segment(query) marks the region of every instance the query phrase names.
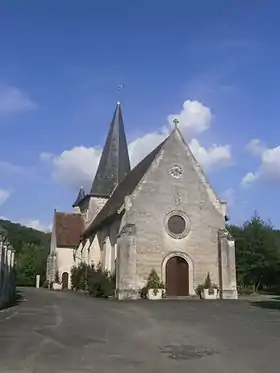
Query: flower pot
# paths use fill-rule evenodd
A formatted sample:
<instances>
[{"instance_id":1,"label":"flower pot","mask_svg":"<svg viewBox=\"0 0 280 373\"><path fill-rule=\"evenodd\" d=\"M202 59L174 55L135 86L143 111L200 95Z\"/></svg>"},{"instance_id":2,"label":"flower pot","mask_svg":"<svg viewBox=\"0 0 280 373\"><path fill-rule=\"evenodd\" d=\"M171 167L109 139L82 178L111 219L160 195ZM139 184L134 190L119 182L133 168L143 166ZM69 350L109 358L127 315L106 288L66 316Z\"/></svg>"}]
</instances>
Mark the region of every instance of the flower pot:
<instances>
[{"instance_id":1,"label":"flower pot","mask_svg":"<svg viewBox=\"0 0 280 373\"><path fill-rule=\"evenodd\" d=\"M57 283L53 283L53 290L62 290L62 284Z\"/></svg>"},{"instance_id":2,"label":"flower pot","mask_svg":"<svg viewBox=\"0 0 280 373\"><path fill-rule=\"evenodd\" d=\"M158 300L163 298L164 293L164 289L148 289L147 298L147 299L152 300Z\"/></svg>"},{"instance_id":3,"label":"flower pot","mask_svg":"<svg viewBox=\"0 0 280 373\"><path fill-rule=\"evenodd\" d=\"M201 294L202 298L206 300L214 300L218 298L218 290L215 288L213 289L203 289L203 292ZM209 295L209 290L210 290L210 294Z\"/></svg>"}]
</instances>

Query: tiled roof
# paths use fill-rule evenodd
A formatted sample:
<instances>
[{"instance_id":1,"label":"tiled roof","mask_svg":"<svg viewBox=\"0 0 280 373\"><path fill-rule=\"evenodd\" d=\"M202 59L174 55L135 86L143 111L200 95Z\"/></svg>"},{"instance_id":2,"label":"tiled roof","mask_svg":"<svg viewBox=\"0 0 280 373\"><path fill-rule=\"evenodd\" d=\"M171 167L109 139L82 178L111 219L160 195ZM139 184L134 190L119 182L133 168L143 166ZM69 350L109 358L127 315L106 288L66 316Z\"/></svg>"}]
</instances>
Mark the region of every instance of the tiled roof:
<instances>
[{"instance_id":1,"label":"tiled roof","mask_svg":"<svg viewBox=\"0 0 280 373\"><path fill-rule=\"evenodd\" d=\"M115 188L125 177L131 171L127 143L120 103L118 103L115 110L108 135L102 153L98 168L89 194L96 197L104 197L109 198Z\"/></svg>"},{"instance_id":2,"label":"tiled roof","mask_svg":"<svg viewBox=\"0 0 280 373\"><path fill-rule=\"evenodd\" d=\"M81 214L74 213L70 213L56 212L55 210L55 217L54 222L55 220L56 243L57 247L74 247L79 244L81 235L84 229L84 224L83 219Z\"/></svg>"}]
</instances>

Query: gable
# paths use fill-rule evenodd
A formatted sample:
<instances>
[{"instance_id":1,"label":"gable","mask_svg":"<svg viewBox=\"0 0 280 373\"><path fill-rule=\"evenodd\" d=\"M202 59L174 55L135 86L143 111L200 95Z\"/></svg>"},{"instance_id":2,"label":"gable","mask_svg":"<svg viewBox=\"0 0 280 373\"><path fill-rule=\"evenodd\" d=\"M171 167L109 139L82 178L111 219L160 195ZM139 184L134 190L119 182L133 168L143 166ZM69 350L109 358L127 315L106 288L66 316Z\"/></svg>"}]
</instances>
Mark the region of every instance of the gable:
<instances>
[{"instance_id":1,"label":"gable","mask_svg":"<svg viewBox=\"0 0 280 373\"><path fill-rule=\"evenodd\" d=\"M149 190L148 194L159 193L170 193L170 187L176 195L176 189L178 189L189 198L196 198L196 202L201 202L202 193L205 195L204 200L209 202L219 214L226 216L226 203L220 200L210 184L200 165L194 156L188 145L187 145L178 129L175 129L162 145L160 151L152 162L146 175L136 189L133 195L135 195L142 190ZM144 188L144 184L150 182L150 188Z\"/></svg>"}]
</instances>

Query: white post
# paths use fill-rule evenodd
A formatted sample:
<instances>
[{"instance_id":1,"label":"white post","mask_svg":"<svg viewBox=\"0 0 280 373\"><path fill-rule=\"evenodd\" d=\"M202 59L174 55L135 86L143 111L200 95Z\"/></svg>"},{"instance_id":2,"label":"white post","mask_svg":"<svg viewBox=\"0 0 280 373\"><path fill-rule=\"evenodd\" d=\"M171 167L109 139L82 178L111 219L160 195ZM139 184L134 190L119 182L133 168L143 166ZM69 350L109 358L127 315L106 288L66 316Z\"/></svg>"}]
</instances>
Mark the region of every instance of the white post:
<instances>
[{"instance_id":1,"label":"white post","mask_svg":"<svg viewBox=\"0 0 280 373\"><path fill-rule=\"evenodd\" d=\"M36 275L36 288L39 288L40 286L40 275Z\"/></svg>"}]
</instances>

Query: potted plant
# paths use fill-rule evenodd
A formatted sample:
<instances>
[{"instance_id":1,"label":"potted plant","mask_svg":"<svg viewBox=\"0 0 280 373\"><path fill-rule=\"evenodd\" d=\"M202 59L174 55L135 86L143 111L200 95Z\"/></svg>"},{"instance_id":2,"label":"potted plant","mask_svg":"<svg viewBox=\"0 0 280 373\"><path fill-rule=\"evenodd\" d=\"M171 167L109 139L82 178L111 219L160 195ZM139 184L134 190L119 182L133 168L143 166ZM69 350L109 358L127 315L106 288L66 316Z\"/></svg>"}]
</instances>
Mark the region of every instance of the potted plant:
<instances>
[{"instance_id":1,"label":"potted plant","mask_svg":"<svg viewBox=\"0 0 280 373\"><path fill-rule=\"evenodd\" d=\"M204 288L203 284L199 284L198 286L197 284L196 291L195 289L197 295L198 295L200 299L203 299L203 295L202 294L204 290Z\"/></svg>"},{"instance_id":2,"label":"potted plant","mask_svg":"<svg viewBox=\"0 0 280 373\"><path fill-rule=\"evenodd\" d=\"M197 294L199 295L201 299L212 300L217 299L218 297L218 286L212 283L209 272L208 272L203 285L198 285L196 289Z\"/></svg>"},{"instance_id":3,"label":"potted plant","mask_svg":"<svg viewBox=\"0 0 280 373\"><path fill-rule=\"evenodd\" d=\"M162 299L164 296L164 284L161 282L159 277L155 269L152 269L148 278L147 283L147 299L154 300L158 299Z\"/></svg>"}]
</instances>

